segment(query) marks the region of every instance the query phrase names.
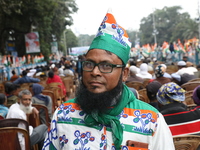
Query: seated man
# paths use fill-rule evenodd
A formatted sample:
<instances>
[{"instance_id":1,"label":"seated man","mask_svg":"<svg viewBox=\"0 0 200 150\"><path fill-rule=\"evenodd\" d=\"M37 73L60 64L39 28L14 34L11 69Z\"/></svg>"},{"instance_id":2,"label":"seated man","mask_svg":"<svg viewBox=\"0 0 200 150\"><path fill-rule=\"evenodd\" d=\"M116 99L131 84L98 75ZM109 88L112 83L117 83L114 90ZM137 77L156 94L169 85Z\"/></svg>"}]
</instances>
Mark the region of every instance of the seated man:
<instances>
[{"instance_id":1,"label":"seated man","mask_svg":"<svg viewBox=\"0 0 200 150\"><path fill-rule=\"evenodd\" d=\"M0 93L0 116L3 116L1 117L6 118L6 116L8 112L8 108L5 106L7 102L7 99L5 95L6 94Z\"/></svg>"},{"instance_id":2,"label":"seated man","mask_svg":"<svg viewBox=\"0 0 200 150\"><path fill-rule=\"evenodd\" d=\"M48 114L50 119L52 118L52 100L50 96L44 95L43 96L42 92L44 88L44 87L39 84L35 83L34 82L31 86L30 84L30 90L32 93L33 94L32 101L33 104L40 104L46 106L48 110ZM42 112L40 112L40 116L41 122L45 124L46 122L45 118L45 114Z\"/></svg>"},{"instance_id":3,"label":"seated man","mask_svg":"<svg viewBox=\"0 0 200 150\"><path fill-rule=\"evenodd\" d=\"M17 102L18 102L18 94L20 90L20 86L11 82L7 82L5 85L5 92L7 96L7 106L9 106Z\"/></svg>"},{"instance_id":4,"label":"seated man","mask_svg":"<svg viewBox=\"0 0 200 150\"><path fill-rule=\"evenodd\" d=\"M163 84L171 82L171 79L166 77L164 77L164 74L166 71L165 67L161 66L163 65L158 65L155 69L155 73L156 79L154 79L154 81L158 81L159 82L163 85Z\"/></svg>"},{"instance_id":5,"label":"seated man","mask_svg":"<svg viewBox=\"0 0 200 150\"><path fill-rule=\"evenodd\" d=\"M158 90L157 97L158 102L163 106L160 108L160 112L164 115L165 120L169 127L173 136L189 134L199 134L200 132L200 122L199 118L200 114L200 110L197 108L193 109L189 111L188 112L187 107L183 102L185 99L185 90L180 87L175 83L172 82L162 85L162 87Z\"/></svg>"},{"instance_id":6,"label":"seated man","mask_svg":"<svg viewBox=\"0 0 200 150\"><path fill-rule=\"evenodd\" d=\"M162 85L161 83L157 81L154 81L150 83L146 86L146 89L147 95L150 101L150 103L148 103L154 107L159 110L158 102L156 96L157 93L159 89Z\"/></svg>"},{"instance_id":7,"label":"seated man","mask_svg":"<svg viewBox=\"0 0 200 150\"><path fill-rule=\"evenodd\" d=\"M18 75L17 76L15 70L12 70L11 74L12 73L13 74L11 78L10 79L11 82L13 82L20 77Z\"/></svg>"},{"instance_id":8,"label":"seated man","mask_svg":"<svg viewBox=\"0 0 200 150\"><path fill-rule=\"evenodd\" d=\"M23 77L19 78L12 83L18 84L29 83L35 83L40 82L40 79L36 78L34 78L27 76L27 72L28 73L25 69L23 72L22 70L22 76Z\"/></svg>"},{"instance_id":9,"label":"seated man","mask_svg":"<svg viewBox=\"0 0 200 150\"><path fill-rule=\"evenodd\" d=\"M127 77L126 83L129 82L135 81L143 83L144 81L144 79L140 77L137 76L137 72L139 68L138 68L135 66L130 66L129 70L130 70L128 78Z\"/></svg>"},{"instance_id":10,"label":"seated man","mask_svg":"<svg viewBox=\"0 0 200 150\"><path fill-rule=\"evenodd\" d=\"M140 70L138 74L137 75L137 76L142 78L145 79L152 79L152 75L148 72L148 65L146 63L142 63L140 66Z\"/></svg>"},{"instance_id":11,"label":"seated man","mask_svg":"<svg viewBox=\"0 0 200 150\"><path fill-rule=\"evenodd\" d=\"M19 97L20 101L18 104L18 102L14 104L10 107L6 118L16 118L23 119L27 121L27 117L26 114L34 113L38 115L38 113L37 109L31 106L31 101L32 95L30 91L28 90L22 90L21 92L20 90ZM29 130L31 146L32 146L36 144L41 144L40 146L44 145L42 144L45 137L45 135L47 131L47 127L45 124L41 124L43 125L40 125L35 128L34 128L31 126L29 126ZM24 139L23 137L19 135L19 141L22 149L24 149L25 143L24 144Z\"/></svg>"}]
</instances>

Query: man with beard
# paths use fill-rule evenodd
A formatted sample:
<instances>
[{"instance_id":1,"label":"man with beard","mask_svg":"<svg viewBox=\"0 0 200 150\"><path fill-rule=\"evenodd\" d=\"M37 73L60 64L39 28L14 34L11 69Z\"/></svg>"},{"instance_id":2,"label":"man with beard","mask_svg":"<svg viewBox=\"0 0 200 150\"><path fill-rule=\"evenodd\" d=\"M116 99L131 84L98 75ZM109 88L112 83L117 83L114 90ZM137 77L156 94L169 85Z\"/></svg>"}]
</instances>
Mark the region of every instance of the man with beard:
<instances>
[{"instance_id":1,"label":"man with beard","mask_svg":"<svg viewBox=\"0 0 200 150\"><path fill-rule=\"evenodd\" d=\"M12 104L8 111L7 118L16 118L23 119L27 121L27 117L26 114L34 113L34 114L38 115L38 112L36 108L32 107L32 103L31 101L32 95L30 91L28 90L23 90L21 91L20 91L18 96L19 96L20 101L14 104ZM40 125L35 128L34 128L31 126L29 126L29 130L31 146L38 144L42 147L46 132L47 132L47 127L45 124L41 124L43 125ZM23 138L22 134L19 134L19 141L22 149L25 149L24 136ZM42 144L42 145L39 144L43 143Z\"/></svg>"},{"instance_id":2,"label":"man with beard","mask_svg":"<svg viewBox=\"0 0 200 150\"><path fill-rule=\"evenodd\" d=\"M114 17L111 12L108 12L100 26L98 32L91 45L82 64L83 70L82 81L76 94L76 98L63 103L55 112L51 123L51 127L46 137L44 144L43 149L48 150L58 149L56 150L87 149L96 150L102 149L117 150L121 149L126 150L130 149L153 150L174 150L174 146L171 133L162 115L153 107L146 103L136 99L133 93L127 86L123 84L127 78L129 69L126 66L129 58L129 54L131 45L128 39L128 36L125 30L117 24Z\"/></svg>"}]
</instances>

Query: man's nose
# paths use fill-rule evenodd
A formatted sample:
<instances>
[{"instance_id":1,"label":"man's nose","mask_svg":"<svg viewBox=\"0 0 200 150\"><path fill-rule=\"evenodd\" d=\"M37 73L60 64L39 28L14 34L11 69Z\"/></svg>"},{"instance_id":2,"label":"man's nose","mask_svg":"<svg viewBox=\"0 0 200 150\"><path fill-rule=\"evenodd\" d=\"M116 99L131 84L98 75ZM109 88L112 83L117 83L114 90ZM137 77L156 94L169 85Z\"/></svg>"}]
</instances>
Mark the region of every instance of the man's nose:
<instances>
[{"instance_id":1,"label":"man's nose","mask_svg":"<svg viewBox=\"0 0 200 150\"><path fill-rule=\"evenodd\" d=\"M92 74L96 74L94 75L98 74L101 74L101 71L100 71L98 66L95 66L92 72Z\"/></svg>"},{"instance_id":2,"label":"man's nose","mask_svg":"<svg viewBox=\"0 0 200 150\"><path fill-rule=\"evenodd\" d=\"M26 100L25 104L26 103L28 105L30 105L31 101L30 100Z\"/></svg>"}]
</instances>

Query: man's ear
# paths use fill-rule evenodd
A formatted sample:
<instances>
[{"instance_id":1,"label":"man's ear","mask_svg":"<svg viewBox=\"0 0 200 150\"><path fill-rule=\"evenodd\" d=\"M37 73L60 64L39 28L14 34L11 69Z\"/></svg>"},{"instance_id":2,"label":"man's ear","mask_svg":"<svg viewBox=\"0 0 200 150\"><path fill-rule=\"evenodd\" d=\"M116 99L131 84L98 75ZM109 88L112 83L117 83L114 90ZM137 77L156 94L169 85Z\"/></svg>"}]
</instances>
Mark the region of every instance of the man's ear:
<instances>
[{"instance_id":1,"label":"man's ear","mask_svg":"<svg viewBox=\"0 0 200 150\"><path fill-rule=\"evenodd\" d=\"M123 69L123 74L122 81L125 82L127 80L129 72L129 68L127 67L125 67L124 71Z\"/></svg>"}]
</instances>

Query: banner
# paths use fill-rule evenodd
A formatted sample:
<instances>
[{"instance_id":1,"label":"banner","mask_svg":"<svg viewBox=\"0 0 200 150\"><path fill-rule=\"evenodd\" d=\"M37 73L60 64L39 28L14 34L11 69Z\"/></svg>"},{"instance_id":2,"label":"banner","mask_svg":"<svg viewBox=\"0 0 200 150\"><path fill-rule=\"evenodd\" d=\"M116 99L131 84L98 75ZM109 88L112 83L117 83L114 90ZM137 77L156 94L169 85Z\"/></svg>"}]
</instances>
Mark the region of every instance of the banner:
<instances>
[{"instance_id":1,"label":"banner","mask_svg":"<svg viewBox=\"0 0 200 150\"><path fill-rule=\"evenodd\" d=\"M25 38L26 48L26 53L36 53L40 52L39 36L38 32L30 32L32 33L25 34Z\"/></svg>"}]
</instances>

